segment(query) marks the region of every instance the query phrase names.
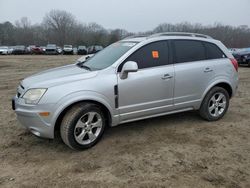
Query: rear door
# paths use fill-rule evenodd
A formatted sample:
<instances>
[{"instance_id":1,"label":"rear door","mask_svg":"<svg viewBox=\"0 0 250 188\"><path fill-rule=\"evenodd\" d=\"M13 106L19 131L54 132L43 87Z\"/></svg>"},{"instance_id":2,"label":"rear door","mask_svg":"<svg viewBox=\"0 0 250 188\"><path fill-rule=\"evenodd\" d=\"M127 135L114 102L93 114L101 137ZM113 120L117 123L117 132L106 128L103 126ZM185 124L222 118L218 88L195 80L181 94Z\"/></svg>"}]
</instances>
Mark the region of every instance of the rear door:
<instances>
[{"instance_id":1,"label":"rear door","mask_svg":"<svg viewBox=\"0 0 250 188\"><path fill-rule=\"evenodd\" d=\"M193 107L193 105L201 99L203 93L207 87L209 82L214 76L214 62L207 59L206 49L204 44L202 41L194 40L172 40L172 46L174 50L174 57L175 79L174 102L176 108L181 107L179 108L188 107Z\"/></svg>"}]
</instances>

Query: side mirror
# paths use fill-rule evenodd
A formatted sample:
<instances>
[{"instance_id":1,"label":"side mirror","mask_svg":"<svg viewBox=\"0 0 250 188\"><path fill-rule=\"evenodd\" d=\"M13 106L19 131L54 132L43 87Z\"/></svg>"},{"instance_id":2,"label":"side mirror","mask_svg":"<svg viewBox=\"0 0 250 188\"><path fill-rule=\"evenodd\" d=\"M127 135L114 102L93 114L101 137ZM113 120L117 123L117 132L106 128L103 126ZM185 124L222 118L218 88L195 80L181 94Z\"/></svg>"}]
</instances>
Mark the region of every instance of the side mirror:
<instances>
[{"instance_id":1,"label":"side mirror","mask_svg":"<svg viewBox=\"0 0 250 188\"><path fill-rule=\"evenodd\" d=\"M138 66L136 62L132 61L127 61L129 62L126 62L123 66L122 70L120 74L120 78L122 79L126 79L128 77L128 73L131 72L137 72L138 70Z\"/></svg>"}]
</instances>

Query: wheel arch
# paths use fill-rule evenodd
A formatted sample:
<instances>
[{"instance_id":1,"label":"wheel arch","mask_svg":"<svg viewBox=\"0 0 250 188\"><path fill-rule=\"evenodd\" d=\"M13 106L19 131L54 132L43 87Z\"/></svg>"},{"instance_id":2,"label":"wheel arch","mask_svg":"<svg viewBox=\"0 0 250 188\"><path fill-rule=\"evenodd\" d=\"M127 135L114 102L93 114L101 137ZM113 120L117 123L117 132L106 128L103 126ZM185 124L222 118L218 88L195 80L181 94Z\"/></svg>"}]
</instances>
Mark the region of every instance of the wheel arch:
<instances>
[{"instance_id":1,"label":"wheel arch","mask_svg":"<svg viewBox=\"0 0 250 188\"><path fill-rule=\"evenodd\" d=\"M222 82L217 84L213 87L220 87L225 89L228 93L230 98L232 97L233 93L233 91L231 85L225 82Z\"/></svg>"},{"instance_id":2,"label":"wheel arch","mask_svg":"<svg viewBox=\"0 0 250 188\"><path fill-rule=\"evenodd\" d=\"M233 91L232 87L230 83L224 80L223 80L216 82L212 84L207 88L203 94L202 98L202 102L203 101L205 97L210 90L215 87L221 87L225 89L228 93L230 98L233 96Z\"/></svg>"},{"instance_id":3,"label":"wheel arch","mask_svg":"<svg viewBox=\"0 0 250 188\"><path fill-rule=\"evenodd\" d=\"M93 99L87 100L87 99L85 100L81 100L75 101L72 103L64 107L59 114L56 119L54 125L54 135L55 133L55 132L60 130L60 126L63 118L64 116L74 105L85 102L86 103L90 103L95 104L101 107L101 108L105 115L108 127L112 125L112 114L109 108L101 102L100 102L96 100L91 100Z\"/></svg>"}]
</instances>

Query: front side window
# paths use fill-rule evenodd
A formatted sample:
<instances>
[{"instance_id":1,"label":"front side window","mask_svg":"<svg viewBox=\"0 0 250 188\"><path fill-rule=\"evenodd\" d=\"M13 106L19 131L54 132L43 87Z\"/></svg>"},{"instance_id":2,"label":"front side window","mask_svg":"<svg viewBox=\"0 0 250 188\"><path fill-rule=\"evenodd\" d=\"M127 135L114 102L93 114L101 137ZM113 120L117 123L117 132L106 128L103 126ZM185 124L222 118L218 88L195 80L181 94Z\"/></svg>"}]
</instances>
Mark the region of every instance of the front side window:
<instances>
[{"instance_id":1,"label":"front side window","mask_svg":"<svg viewBox=\"0 0 250 188\"><path fill-rule=\"evenodd\" d=\"M168 45L167 41L157 41L159 42L154 42L146 45L142 47L131 55L125 60L125 62L130 61L134 61L138 64L138 68L140 69L153 67L166 65L169 64L169 54Z\"/></svg>"},{"instance_id":2,"label":"front side window","mask_svg":"<svg viewBox=\"0 0 250 188\"><path fill-rule=\"evenodd\" d=\"M174 44L175 54L175 62L178 63L188 62L204 60L206 59L206 53L204 45L203 46L202 42L193 40L176 40L172 43Z\"/></svg>"}]
</instances>

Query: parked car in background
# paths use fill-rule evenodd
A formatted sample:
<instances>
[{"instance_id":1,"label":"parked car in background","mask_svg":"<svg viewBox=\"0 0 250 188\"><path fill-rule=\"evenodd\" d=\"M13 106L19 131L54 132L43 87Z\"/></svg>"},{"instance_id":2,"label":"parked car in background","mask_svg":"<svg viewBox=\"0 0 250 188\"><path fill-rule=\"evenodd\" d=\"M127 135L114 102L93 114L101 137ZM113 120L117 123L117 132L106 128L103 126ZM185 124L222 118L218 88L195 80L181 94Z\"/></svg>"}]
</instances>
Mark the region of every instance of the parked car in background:
<instances>
[{"instance_id":1,"label":"parked car in background","mask_svg":"<svg viewBox=\"0 0 250 188\"><path fill-rule=\"evenodd\" d=\"M29 47L28 45L26 49L28 54L32 54L32 48L37 47L34 45L29 45Z\"/></svg>"},{"instance_id":2,"label":"parked car in background","mask_svg":"<svg viewBox=\"0 0 250 188\"><path fill-rule=\"evenodd\" d=\"M77 54L80 55L87 55L87 50L86 46L78 46L77 50Z\"/></svg>"},{"instance_id":3,"label":"parked car in background","mask_svg":"<svg viewBox=\"0 0 250 188\"><path fill-rule=\"evenodd\" d=\"M14 49L14 46L9 46L8 48L9 54L12 54Z\"/></svg>"},{"instance_id":4,"label":"parked car in background","mask_svg":"<svg viewBox=\"0 0 250 188\"><path fill-rule=\"evenodd\" d=\"M46 46L41 46L40 48L42 49L43 53L44 55L46 51Z\"/></svg>"},{"instance_id":5,"label":"parked car in background","mask_svg":"<svg viewBox=\"0 0 250 188\"><path fill-rule=\"evenodd\" d=\"M102 50L103 48L104 47L97 45L92 46L88 47L88 48L87 52L88 50L88 54L94 54Z\"/></svg>"},{"instance_id":6,"label":"parked car in background","mask_svg":"<svg viewBox=\"0 0 250 188\"><path fill-rule=\"evenodd\" d=\"M240 64L244 64L249 66L250 68L250 48L246 48L244 49L243 49L239 51L233 52L233 55L238 62Z\"/></svg>"},{"instance_id":7,"label":"parked car in background","mask_svg":"<svg viewBox=\"0 0 250 188\"><path fill-rule=\"evenodd\" d=\"M77 55L78 48L77 47L73 47L73 54L76 55Z\"/></svg>"},{"instance_id":8,"label":"parked car in background","mask_svg":"<svg viewBox=\"0 0 250 188\"><path fill-rule=\"evenodd\" d=\"M63 54L66 55L73 55L73 46L71 45L64 45L63 50Z\"/></svg>"},{"instance_id":9,"label":"parked car in background","mask_svg":"<svg viewBox=\"0 0 250 188\"><path fill-rule=\"evenodd\" d=\"M58 55L58 53L57 46L54 44L49 44L46 46L45 53L47 55Z\"/></svg>"},{"instance_id":10,"label":"parked car in background","mask_svg":"<svg viewBox=\"0 0 250 188\"><path fill-rule=\"evenodd\" d=\"M7 55L11 54L11 52L8 46L0 46L0 55Z\"/></svg>"},{"instance_id":11,"label":"parked car in background","mask_svg":"<svg viewBox=\"0 0 250 188\"><path fill-rule=\"evenodd\" d=\"M43 49L39 46L35 46L31 47L30 53L33 54L44 54L44 53Z\"/></svg>"},{"instance_id":12,"label":"parked car in background","mask_svg":"<svg viewBox=\"0 0 250 188\"><path fill-rule=\"evenodd\" d=\"M27 54L28 53L27 48L23 45L16 45L18 46L14 46L12 53L12 54L16 55L20 55Z\"/></svg>"},{"instance_id":13,"label":"parked car in background","mask_svg":"<svg viewBox=\"0 0 250 188\"><path fill-rule=\"evenodd\" d=\"M238 64L226 47L219 41L205 35L186 33L161 33L146 37L136 37L125 39L109 46L86 61L41 72L23 80L18 87L16 96L12 99L12 107L15 111L19 121L37 136L53 139L56 130L60 130L61 137L65 144L74 149L81 150L94 146L101 138L106 127L154 117L194 110L198 111L202 118L208 121L216 121L222 118L228 110L230 100L235 94L238 87Z\"/></svg>"},{"instance_id":14,"label":"parked car in background","mask_svg":"<svg viewBox=\"0 0 250 188\"><path fill-rule=\"evenodd\" d=\"M62 48L58 46L57 45L57 50L58 54L62 54L63 52Z\"/></svg>"}]
</instances>

